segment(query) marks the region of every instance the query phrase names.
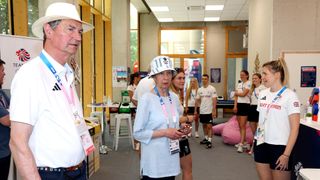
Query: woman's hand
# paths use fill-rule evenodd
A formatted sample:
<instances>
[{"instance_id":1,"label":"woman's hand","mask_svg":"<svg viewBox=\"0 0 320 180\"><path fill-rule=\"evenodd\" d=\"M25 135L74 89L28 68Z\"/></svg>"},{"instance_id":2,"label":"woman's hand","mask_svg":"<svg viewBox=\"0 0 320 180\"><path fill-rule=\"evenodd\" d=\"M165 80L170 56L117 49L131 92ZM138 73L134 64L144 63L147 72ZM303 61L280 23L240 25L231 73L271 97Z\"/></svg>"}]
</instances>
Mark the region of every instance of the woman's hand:
<instances>
[{"instance_id":1,"label":"woman's hand","mask_svg":"<svg viewBox=\"0 0 320 180\"><path fill-rule=\"evenodd\" d=\"M237 113L237 107L234 107L233 110L234 113Z\"/></svg>"},{"instance_id":2,"label":"woman's hand","mask_svg":"<svg viewBox=\"0 0 320 180\"><path fill-rule=\"evenodd\" d=\"M185 134L179 131L177 130L179 129L172 128L168 128L167 130L166 128L165 135L165 136L173 140L175 140L180 138Z\"/></svg>"},{"instance_id":3,"label":"woman's hand","mask_svg":"<svg viewBox=\"0 0 320 180\"><path fill-rule=\"evenodd\" d=\"M283 171L289 168L288 167L289 156L282 154L278 159L276 163L277 164L276 169L276 170L280 170Z\"/></svg>"}]
</instances>

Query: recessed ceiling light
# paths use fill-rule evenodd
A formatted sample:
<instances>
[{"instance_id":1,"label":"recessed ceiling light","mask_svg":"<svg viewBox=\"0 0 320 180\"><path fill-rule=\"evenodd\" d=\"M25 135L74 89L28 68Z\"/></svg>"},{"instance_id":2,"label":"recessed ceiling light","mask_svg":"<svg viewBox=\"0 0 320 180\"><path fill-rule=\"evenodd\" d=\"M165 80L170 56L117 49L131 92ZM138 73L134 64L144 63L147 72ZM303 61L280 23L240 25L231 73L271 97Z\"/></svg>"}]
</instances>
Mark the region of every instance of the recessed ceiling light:
<instances>
[{"instance_id":1,"label":"recessed ceiling light","mask_svg":"<svg viewBox=\"0 0 320 180\"><path fill-rule=\"evenodd\" d=\"M204 21L219 21L220 19L220 17L206 17L205 16Z\"/></svg>"},{"instance_id":2,"label":"recessed ceiling light","mask_svg":"<svg viewBox=\"0 0 320 180\"><path fill-rule=\"evenodd\" d=\"M205 8L205 10L223 10L224 6L225 5L206 5Z\"/></svg>"},{"instance_id":3,"label":"recessed ceiling light","mask_svg":"<svg viewBox=\"0 0 320 180\"><path fill-rule=\"evenodd\" d=\"M173 18L158 18L158 21L161 22L173 22Z\"/></svg>"},{"instance_id":4,"label":"recessed ceiling light","mask_svg":"<svg viewBox=\"0 0 320 180\"><path fill-rule=\"evenodd\" d=\"M169 11L169 8L166 6L152 6L154 7L150 7L153 12L162 12Z\"/></svg>"}]
</instances>

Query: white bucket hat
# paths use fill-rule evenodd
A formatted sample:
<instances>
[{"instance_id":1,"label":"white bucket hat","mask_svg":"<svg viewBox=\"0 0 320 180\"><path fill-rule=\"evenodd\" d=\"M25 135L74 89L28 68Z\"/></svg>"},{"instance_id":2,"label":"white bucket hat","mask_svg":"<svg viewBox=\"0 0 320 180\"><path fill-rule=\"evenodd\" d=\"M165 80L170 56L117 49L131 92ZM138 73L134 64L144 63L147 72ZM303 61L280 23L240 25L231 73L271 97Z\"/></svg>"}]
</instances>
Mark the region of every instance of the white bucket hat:
<instances>
[{"instance_id":1,"label":"white bucket hat","mask_svg":"<svg viewBox=\"0 0 320 180\"><path fill-rule=\"evenodd\" d=\"M44 24L45 24L52 21L63 19L72 19L78 21L82 23L83 32L86 32L93 29L94 27L90 24L81 20L76 8L73 4L66 3L62 2L56 2L58 3L54 3L50 4L46 10L45 16L41 17L37 21L33 23L32 27L32 31L34 35L40 38L43 38L43 28Z\"/></svg>"},{"instance_id":2,"label":"white bucket hat","mask_svg":"<svg viewBox=\"0 0 320 180\"><path fill-rule=\"evenodd\" d=\"M170 70L175 71L175 69L173 67L173 63L171 59L169 57L165 56L157 56L151 61L150 66L151 71L149 75L150 77L157 74L167 70Z\"/></svg>"}]
</instances>

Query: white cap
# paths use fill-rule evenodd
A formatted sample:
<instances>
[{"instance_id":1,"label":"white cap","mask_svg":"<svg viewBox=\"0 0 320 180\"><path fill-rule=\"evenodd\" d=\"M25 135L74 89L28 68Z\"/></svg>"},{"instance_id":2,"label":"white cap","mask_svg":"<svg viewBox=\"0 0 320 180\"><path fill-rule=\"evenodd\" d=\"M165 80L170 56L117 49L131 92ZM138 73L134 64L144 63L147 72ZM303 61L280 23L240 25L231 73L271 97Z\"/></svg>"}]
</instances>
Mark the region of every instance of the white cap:
<instances>
[{"instance_id":1,"label":"white cap","mask_svg":"<svg viewBox=\"0 0 320 180\"><path fill-rule=\"evenodd\" d=\"M175 71L175 69L173 67L173 63L171 59L169 57L165 56L157 56L151 61L150 66L151 71L149 75L150 76L152 76L167 70L170 70Z\"/></svg>"}]
</instances>

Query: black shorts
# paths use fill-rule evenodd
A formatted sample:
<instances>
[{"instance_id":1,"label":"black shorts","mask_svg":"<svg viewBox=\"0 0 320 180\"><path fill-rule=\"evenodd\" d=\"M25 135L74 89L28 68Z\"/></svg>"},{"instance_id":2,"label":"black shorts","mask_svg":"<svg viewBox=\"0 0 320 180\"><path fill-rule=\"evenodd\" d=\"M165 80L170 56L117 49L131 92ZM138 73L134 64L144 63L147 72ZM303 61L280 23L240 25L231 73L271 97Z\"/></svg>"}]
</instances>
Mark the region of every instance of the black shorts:
<instances>
[{"instance_id":1,"label":"black shorts","mask_svg":"<svg viewBox=\"0 0 320 180\"><path fill-rule=\"evenodd\" d=\"M200 114L199 117L201 123L206 124L213 124L213 121L212 114Z\"/></svg>"},{"instance_id":2,"label":"black shorts","mask_svg":"<svg viewBox=\"0 0 320 180\"><path fill-rule=\"evenodd\" d=\"M259 112L255 109L257 109L257 105L250 105L249 110L248 117L248 121L251 122L258 122L259 118Z\"/></svg>"},{"instance_id":3,"label":"black shorts","mask_svg":"<svg viewBox=\"0 0 320 180\"><path fill-rule=\"evenodd\" d=\"M237 114L235 115L240 116L248 116L249 108L250 108L250 104L244 103L237 103Z\"/></svg>"},{"instance_id":4,"label":"black shorts","mask_svg":"<svg viewBox=\"0 0 320 180\"><path fill-rule=\"evenodd\" d=\"M264 143L258 146L256 145L256 141L254 144L254 158L255 162L259 163L268 164L270 165L270 169L275 170L276 166L276 162L280 156L284 153L286 146L282 145L275 145ZM291 171L293 165L292 160L290 155L288 163L288 169L284 170L287 171Z\"/></svg>"},{"instance_id":5,"label":"black shorts","mask_svg":"<svg viewBox=\"0 0 320 180\"><path fill-rule=\"evenodd\" d=\"M180 154L180 158L186 156L191 153L191 151L188 140L187 138L183 138L179 140L180 153L178 154Z\"/></svg>"},{"instance_id":6,"label":"black shorts","mask_svg":"<svg viewBox=\"0 0 320 180\"><path fill-rule=\"evenodd\" d=\"M194 111L195 107L188 107L188 109L187 114L190 115L194 115ZM199 106L197 109L197 113L199 114Z\"/></svg>"}]
</instances>

